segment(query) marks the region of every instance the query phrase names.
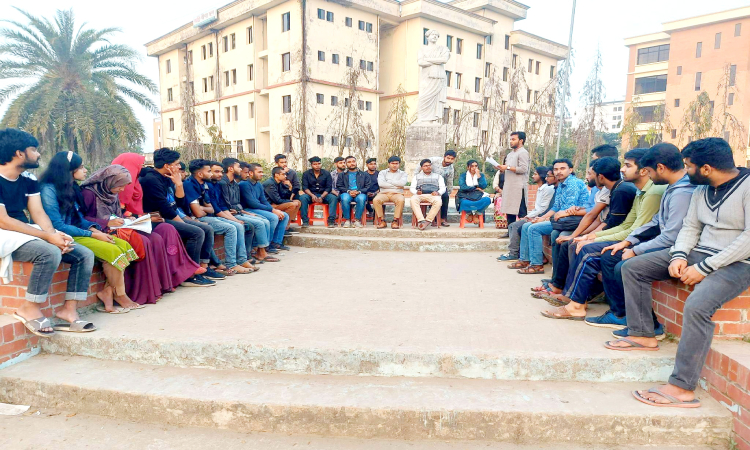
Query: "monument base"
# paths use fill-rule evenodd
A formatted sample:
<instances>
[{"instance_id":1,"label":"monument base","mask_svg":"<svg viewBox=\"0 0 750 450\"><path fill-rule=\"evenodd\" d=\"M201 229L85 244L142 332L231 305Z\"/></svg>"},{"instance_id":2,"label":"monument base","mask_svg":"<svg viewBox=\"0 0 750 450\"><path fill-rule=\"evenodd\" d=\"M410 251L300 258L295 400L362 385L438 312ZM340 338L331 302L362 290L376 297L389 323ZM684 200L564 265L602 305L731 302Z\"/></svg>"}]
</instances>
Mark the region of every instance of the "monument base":
<instances>
[{"instance_id":1,"label":"monument base","mask_svg":"<svg viewBox=\"0 0 750 450\"><path fill-rule=\"evenodd\" d=\"M419 163L422 159L439 156L442 157L445 151L445 147L447 127L439 124L429 125L415 124L407 127L406 130L405 169L410 181L419 170Z\"/></svg>"}]
</instances>

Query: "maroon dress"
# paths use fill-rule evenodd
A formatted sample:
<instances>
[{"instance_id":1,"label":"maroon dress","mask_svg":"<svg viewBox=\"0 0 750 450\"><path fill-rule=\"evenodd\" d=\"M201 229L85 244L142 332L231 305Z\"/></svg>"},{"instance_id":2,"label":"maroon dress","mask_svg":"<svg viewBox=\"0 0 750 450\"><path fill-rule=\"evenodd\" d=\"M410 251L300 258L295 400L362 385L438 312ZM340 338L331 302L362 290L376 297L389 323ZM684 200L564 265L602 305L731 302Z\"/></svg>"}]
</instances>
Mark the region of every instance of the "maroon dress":
<instances>
[{"instance_id":1,"label":"maroon dress","mask_svg":"<svg viewBox=\"0 0 750 450\"><path fill-rule=\"evenodd\" d=\"M125 272L125 282L126 292L133 301L139 304L156 303L164 294L172 291L195 273L199 266L190 259L177 231L173 226L166 223L154 224L153 233L138 232L143 241L146 257L129 265ZM86 219L98 224L103 230L107 230L108 220L97 218L96 194L87 189L82 189L84 199L83 212Z\"/></svg>"}]
</instances>

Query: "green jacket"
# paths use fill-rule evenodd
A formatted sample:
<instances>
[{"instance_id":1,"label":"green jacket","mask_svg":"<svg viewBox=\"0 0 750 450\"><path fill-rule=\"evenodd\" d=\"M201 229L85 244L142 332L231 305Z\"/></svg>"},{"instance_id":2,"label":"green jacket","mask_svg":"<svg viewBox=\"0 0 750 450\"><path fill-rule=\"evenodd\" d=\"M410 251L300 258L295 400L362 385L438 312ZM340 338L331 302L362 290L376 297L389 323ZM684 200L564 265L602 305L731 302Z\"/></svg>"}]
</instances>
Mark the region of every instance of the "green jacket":
<instances>
[{"instance_id":1,"label":"green jacket","mask_svg":"<svg viewBox=\"0 0 750 450\"><path fill-rule=\"evenodd\" d=\"M655 185L650 179L646 184L643 189L639 191L634 201L630 211L623 222L618 226L605 230L597 232L594 242L620 242L629 236L632 231L651 221L652 217L659 211L661 198L668 186L666 185Z\"/></svg>"}]
</instances>

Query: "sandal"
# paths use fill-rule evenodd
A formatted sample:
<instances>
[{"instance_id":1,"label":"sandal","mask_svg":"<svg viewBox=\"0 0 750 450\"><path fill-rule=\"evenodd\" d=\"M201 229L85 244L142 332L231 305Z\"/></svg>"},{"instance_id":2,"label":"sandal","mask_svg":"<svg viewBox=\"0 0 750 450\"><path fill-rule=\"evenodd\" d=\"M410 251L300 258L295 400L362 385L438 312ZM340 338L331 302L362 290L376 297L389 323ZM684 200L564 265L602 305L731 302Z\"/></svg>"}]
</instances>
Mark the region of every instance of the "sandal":
<instances>
[{"instance_id":1,"label":"sandal","mask_svg":"<svg viewBox=\"0 0 750 450\"><path fill-rule=\"evenodd\" d=\"M563 306L567 305L570 301L566 301L561 298L557 297L557 296L561 294L545 294L538 297L548 302L550 305L555 306Z\"/></svg>"},{"instance_id":2,"label":"sandal","mask_svg":"<svg viewBox=\"0 0 750 450\"><path fill-rule=\"evenodd\" d=\"M532 288L531 289L532 292L548 292L550 291L548 285L549 284L543 283L543 285L541 286L536 287Z\"/></svg>"},{"instance_id":3,"label":"sandal","mask_svg":"<svg viewBox=\"0 0 750 450\"><path fill-rule=\"evenodd\" d=\"M552 294L552 292L547 290L543 290L545 291L540 291L532 292L531 295L534 298L540 299L544 299L545 296L548 296Z\"/></svg>"},{"instance_id":4,"label":"sandal","mask_svg":"<svg viewBox=\"0 0 750 450\"><path fill-rule=\"evenodd\" d=\"M41 331L42 329L47 328L53 328L49 319L43 316L36 319L28 320L14 312L13 317L21 322L26 328L30 332L35 335L42 337L48 338L55 335L55 331Z\"/></svg>"},{"instance_id":5,"label":"sandal","mask_svg":"<svg viewBox=\"0 0 750 450\"><path fill-rule=\"evenodd\" d=\"M399 222L394 220L391 224L391 229L400 229L400 227Z\"/></svg>"},{"instance_id":6,"label":"sandal","mask_svg":"<svg viewBox=\"0 0 750 450\"><path fill-rule=\"evenodd\" d=\"M619 351L658 351L660 346L652 347L648 347L638 343L630 339L625 338L621 338L614 341L608 341L604 343L605 348L612 350ZM613 343L624 342L630 345L627 347L614 346ZM655 392L660 395L662 394Z\"/></svg>"},{"instance_id":7,"label":"sandal","mask_svg":"<svg viewBox=\"0 0 750 450\"><path fill-rule=\"evenodd\" d=\"M54 326L54 330L59 331L69 332L80 333L92 332L97 330L93 323L79 319L71 323L66 322L60 323Z\"/></svg>"},{"instance_id":8,"label":"sandal","mask_svg":"<svg viewBox=\"0 0 750 450\"><path fill-rule=\"evenodd\" d=\"M520 269L525 268L529 266L529 262L519 260L507 266L509 270L510 269Z\"/></svg>"},{"instance_id":9,"label":"sandal","mask_svg":"<svg viewBox=\"0 0 750 450\"><path fill-rule=\"evenodd\" d=\"M96 307L96 311L103 313L110 314L123 314L129 312L130 310L129 308L115 307L115 311L107 311L105 306L103 305L97 305Z\"/></svg>"},{"instance_id":10,"label":"sandal","mask_svg":"<svg viewBox=\"0 0 750 450\"><path fill-rule=\"evenodd\" d=\"M280 262L280 260L281 259L270 256L268 256L262 261L269 262Z\"/></svg>"},{"instance_id":11,"label":"sandal","mask_svg":"<svg viewBox=\"0 0 750 450\"><path fill-rule=\"evenodd\" d=\"M700 400L696 399L688 401L682 401L670 395L664 393L658 388L651 388L647 392L659 395L670 402L668 403L659 403L643 397L639 391L632 391L633 396L639 401L651 406L664 407L689 408L696 408L701 406Z\"/></svg>"},{"instance_id":12,"label":"sandal","mask_svg":"<svg viewBox=\"0 0 750 450\"><path fill-rule=\"evenodd\" d=\"M553 319L557 319L579 321L584 321L585 316L574 316L570 314L566 308L562 306L554 310L549 310L541 311L541 315L548 318Z\"/></svg>"},{"instance_id":13,"label":"sandal","mask_svg":"<svg viewBox=\"0 0 750 450\"><path fill-rule=\"evenodd\" d=\"M532 266L530 265L525 267L518 270L517 269L517 273L522 274L541 274L545 273L545 271L544 266Z\"/></svg>"},{"instance_id":14,"label":"sandal","mask_svg":"<svg viewBox=\"0 0 750 450\"><path fill-rule=\"evenodd\" d=\"M249 274L254 272L254 271L248 268L244 267L238 265L229 270L235 271L234 272L234 273L239 274Z\"/></svg>"}]
</instances>

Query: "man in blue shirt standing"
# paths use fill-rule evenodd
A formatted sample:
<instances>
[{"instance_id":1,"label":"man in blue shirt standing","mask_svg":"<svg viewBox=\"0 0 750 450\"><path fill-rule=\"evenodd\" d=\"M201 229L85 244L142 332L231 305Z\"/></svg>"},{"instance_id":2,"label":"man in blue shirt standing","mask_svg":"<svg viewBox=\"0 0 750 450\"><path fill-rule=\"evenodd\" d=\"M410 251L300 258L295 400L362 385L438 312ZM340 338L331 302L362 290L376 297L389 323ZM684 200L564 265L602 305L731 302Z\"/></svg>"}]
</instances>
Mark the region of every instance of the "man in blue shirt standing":
<instances>
[{"instance_id":1,"label":"man in blue shirt standing","mask_svg":"<svg viewBox=\"0 0 750 450\"><path fill-rule=\"evenodd\" d=\"M289 214L272 207L268 200L263 186L261 182L264 174L263 169L259 164L251 163L249 177L248 179L240 183L241 198L241 202L244 209L252 213L257 214L268 219L270 225L268 237L271 243L267 248L267 252L272 253L278 253L279 250L290 250L290 248L282 244L286 228L289 221Z\"/></svg>"}]
</instances>

